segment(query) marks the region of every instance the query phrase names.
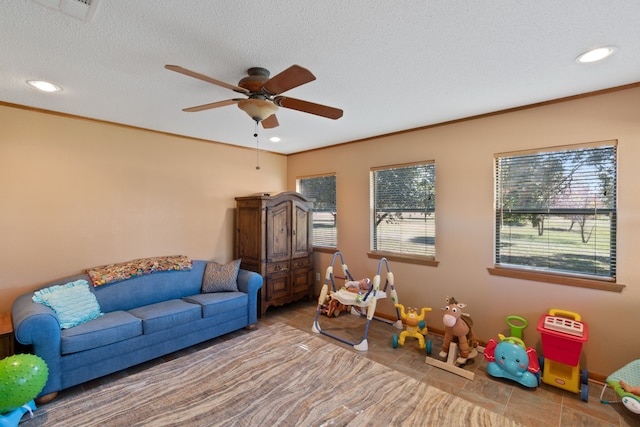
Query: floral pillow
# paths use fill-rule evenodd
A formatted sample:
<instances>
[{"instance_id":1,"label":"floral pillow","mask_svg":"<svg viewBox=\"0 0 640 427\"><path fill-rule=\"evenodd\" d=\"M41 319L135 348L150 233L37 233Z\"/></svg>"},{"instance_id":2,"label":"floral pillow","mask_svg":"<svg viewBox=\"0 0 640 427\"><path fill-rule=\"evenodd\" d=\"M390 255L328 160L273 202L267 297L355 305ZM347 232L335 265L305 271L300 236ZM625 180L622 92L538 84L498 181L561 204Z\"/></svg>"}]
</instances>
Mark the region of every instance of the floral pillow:
<instances>
[{"instance_id":1,"label":"floral pillow","mask_svg":"<svg viewBox=\"0 0 640 427\"><path fill-rule=\"evenodd\" d=\"M201 289L202 293L225 292L238 292L237 278L240 266L241 259L238 259L223 265L214 262L210 262L206 265L203 277L203 281Z\"/></svg>"}]
</instances>

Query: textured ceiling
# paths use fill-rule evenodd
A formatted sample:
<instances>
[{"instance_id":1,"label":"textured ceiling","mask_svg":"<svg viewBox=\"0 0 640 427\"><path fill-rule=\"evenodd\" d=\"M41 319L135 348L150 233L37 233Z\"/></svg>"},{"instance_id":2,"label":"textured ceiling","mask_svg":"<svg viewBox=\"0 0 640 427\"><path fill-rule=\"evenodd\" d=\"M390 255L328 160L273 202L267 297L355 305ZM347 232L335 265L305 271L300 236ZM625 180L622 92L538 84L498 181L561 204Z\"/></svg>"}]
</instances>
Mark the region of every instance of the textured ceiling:
<instances>
[{"instance_id":1,"label":"textured ceiling","mask_svg":"<svg viewBox=\"0 0 640 427\"><path fill-rule=\"evenodd\" d=\"M407 0L400 2L385 0L262 0L166 0L158 1L100 0L94 16L89 23L63 14L31 0L13 0L0 6L0 101L242 146L255 147L254 122L234 105L195 113L181 112L182 108L238 97L236 92L164 69L164 64L175 64L234 85L254 66L266 67L274 75L295 63L313 71L317 80L284 93L288 96L344 109L344 116L336 121L282 108L277 115L280 127L259 131L261 148L280 153L291 153L638 82L640 78L640 0L502 0L468 1ZM617 53L601 63L577 64L574 58L588 48L615 44ZM61 93L41 93L24 84L27 79L46 79L64 88ZM283 138L279 144L266 141L271 135Z\"/></svg>"}]
</instances>

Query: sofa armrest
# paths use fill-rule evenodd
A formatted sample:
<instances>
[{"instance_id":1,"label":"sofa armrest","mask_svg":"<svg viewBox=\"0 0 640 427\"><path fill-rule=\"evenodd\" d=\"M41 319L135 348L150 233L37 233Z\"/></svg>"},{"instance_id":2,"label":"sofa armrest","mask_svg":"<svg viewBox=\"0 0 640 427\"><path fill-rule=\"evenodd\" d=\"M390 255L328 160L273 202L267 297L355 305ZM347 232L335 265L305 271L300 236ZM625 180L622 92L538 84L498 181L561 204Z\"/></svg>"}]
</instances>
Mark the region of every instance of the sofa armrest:
<instances>
[{"instance_id":1,"label":"sofa armrest","mask_svg":"<svg viewBox=\"0 0 640 427\"><path fill-rule=\"evenodd\" d=\"M32 302L33 293L20 295L12 304L12 318L14 329L14 336L19 343L32 346L33 353L41 358L46 362L49 373L48 380L40 396L61 390L61 331L58 318L54 311L43 304Z\"/></svg>"},{"instance_id":2,"label":"sofa armrest","mask_svg":"<svg viewBox=\"0 0 640 427\"><path fill-rule=\"evenodd\" d=\"M263 281L262 276L256 272L240 269L237 277L238 289L242 292L247 293L249 297L249 324L255 324L257 320L258 291L261 289Z\"/></svg>"}]
</instances>

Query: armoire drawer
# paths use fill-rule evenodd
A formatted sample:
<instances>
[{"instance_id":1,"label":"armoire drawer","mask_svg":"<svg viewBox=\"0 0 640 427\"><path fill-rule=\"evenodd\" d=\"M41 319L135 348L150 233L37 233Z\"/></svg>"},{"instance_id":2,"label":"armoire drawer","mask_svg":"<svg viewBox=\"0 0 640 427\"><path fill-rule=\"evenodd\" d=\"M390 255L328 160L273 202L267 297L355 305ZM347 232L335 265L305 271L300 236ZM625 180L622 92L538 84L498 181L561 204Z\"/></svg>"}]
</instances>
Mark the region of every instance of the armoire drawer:
<instances>
[{"instance_id":1,"label":"armoire drawer","mask_svg":"<svg viewBox=\"0 0 640 427\"><path fill-rule=\"evenodd\" d=\"M289 262L280 262L276 263L268 263L267 266L267 274L269 274L288 271L289 269Z\"/></svg>"},{"instance_id":2,"label":"armoire drawer","mask_svg":"<svg viewBox=\"0 0 640 427\"><path fill-rule=\"evenodd\" d=\"M298 268L307 267L311 265L311 261L309 257L306 258L292 259L290 263L291 267L292 270Z\"/></svg>"}]
</instances>

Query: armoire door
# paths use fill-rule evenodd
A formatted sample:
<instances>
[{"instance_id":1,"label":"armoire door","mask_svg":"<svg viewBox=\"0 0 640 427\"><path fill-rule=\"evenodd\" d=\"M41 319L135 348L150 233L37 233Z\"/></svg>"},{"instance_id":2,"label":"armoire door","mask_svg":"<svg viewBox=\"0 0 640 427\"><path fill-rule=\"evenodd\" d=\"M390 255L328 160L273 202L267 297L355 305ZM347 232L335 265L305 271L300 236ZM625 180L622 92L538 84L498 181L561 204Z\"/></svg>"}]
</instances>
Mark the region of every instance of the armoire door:
<instances>
[{"instance_id":1,"label":"armoire door","mask_svg":"<svg viewBox=\"0 0 640 427\"><path fill-rule=\"evenodd\" d=\"M284 201L280 203L267 208L266 247L267 251L267 262L287 261L291 256L291 205L290 201Z\"/></svg>"}]
</instances>

